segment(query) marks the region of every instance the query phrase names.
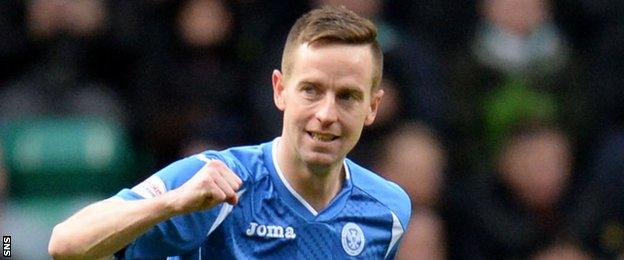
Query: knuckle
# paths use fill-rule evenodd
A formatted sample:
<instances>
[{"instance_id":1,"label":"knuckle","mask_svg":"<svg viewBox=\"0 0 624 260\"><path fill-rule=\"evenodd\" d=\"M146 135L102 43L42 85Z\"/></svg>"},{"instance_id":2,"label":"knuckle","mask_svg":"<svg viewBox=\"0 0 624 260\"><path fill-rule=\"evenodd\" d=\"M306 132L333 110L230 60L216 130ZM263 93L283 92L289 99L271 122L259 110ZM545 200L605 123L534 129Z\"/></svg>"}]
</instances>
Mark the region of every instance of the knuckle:
<instances>
[{"instance_id":1,"label":"knuckle","mask_svg":"<svg viewBox=\"0 0 624 260\"><path fill-rule=\"evenodd\" d=\"M198 178L202 180L212 179L212 175L214 174L214 169L209 168L205 168L200 172L201 173L196 175L197 177L195 178ZM197 176L198 175L200 176Z\"/></svg>"},{"instance_id":2,"label":"knuckle","mask_svg":"<svg viewBox=\"0 0 624 260\"><path fill-rule=\"evenodd\" d=\"M214 185L215 183L214 179L210 176L205 177L207 178L202 179L201 183L203 187L204 186L209 186L207 187Z\"/></svg>"},{"instance_id":3,"label":"knuckle","mask_svg":"<svg viewBox=\"0 0 624 260\"><path fill-rule=\"evenodd\" d=\"M214 194L214 198L219 201L222 201L226 199L227 197L225 193L223 191L219 190Z\"/></svg>"}]
</instances>

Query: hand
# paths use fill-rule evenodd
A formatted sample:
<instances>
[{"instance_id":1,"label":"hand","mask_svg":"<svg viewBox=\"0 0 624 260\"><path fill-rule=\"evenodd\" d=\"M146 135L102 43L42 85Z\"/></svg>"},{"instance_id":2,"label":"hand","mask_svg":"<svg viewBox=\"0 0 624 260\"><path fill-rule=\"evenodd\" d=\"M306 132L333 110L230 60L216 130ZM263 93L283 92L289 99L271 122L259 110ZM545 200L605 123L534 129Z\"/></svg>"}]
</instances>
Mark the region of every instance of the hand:
<instances>
[{"instance_id":1,"label":"hand","mask_svg":"<svg viewBox=\"0 0 624 260\"><path fill-rule=\"evenodd\" d=\"M176 213L180 214L209 209L223 202L233 205L238 202L238 197L236 193L242 184L241 179L233 172L228 168L226 164L218 160L212 160L204 165L196 174L180 187L164 194L171 199L171 206Z\"/></svg>"}]
</instances>

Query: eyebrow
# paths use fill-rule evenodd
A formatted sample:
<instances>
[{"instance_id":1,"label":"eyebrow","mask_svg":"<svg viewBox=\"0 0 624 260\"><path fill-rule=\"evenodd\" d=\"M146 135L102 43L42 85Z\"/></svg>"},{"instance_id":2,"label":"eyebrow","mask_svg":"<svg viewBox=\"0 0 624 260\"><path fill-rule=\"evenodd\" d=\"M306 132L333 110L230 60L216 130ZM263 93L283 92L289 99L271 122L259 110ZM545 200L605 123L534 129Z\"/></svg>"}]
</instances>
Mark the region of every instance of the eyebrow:
<instances>
[{"instance_id":1,"label":"eyebrow","mask_svg":"<svg viewBox=\"0 0 624 260\"><path fill-rule=\"evenodd\" d=\"M356 86L347 86L341 89L345 89L346 91L355 92L363 93L364 91L360 88Z\"/></svg>"},{"instance_id":2,"label":"eyebrow","mask_svg":"<svg viewBox=\"0 0 624 260\"><path fill-rule=\"evenodd\" d=\"M345 86L339 86L337 90L337 92L345 92L354 93L363 98L364 94L364 91L359 87L355 85L347 85ZM296 86L300 86L306 84L310 84L323 88L325 88L326 84L324 82L315 80L313 79L305 79L300 81Z\"/></svg>"},{"instance_id":3,"label":"eyebrow","mask_svg":"<svg viewBox=\"0 0 624 260\"><path fill-rule=\"evenodd\" d=\"M314 81L307 80L303 80L301 81L296 85L299 86L308 84L317 85L322 85L324 84Z\"/></svg>"},{"instance_id":4,"label":"eyebrow","mask_svg":"<svg viewBox=\"0 0 624 260\"><path fill-rule=\"evenodd\" d=\"M364 97L364 93L360 88L353 86L347 86L349 87L342 88L337 91L339 92L343 92L355 94L360 98L362 98Z\"/></svg>"}]
</instances>

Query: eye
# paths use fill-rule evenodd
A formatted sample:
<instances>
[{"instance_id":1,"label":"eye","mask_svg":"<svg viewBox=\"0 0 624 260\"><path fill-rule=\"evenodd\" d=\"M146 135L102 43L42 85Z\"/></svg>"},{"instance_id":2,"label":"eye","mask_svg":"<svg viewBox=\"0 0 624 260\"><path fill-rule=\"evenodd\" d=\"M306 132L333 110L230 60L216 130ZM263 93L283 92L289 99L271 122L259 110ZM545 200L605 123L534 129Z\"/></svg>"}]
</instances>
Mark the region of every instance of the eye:
<instances>
[{"instance_id":1,"label":"eye","mask_svg":"<svg viewBox=\"0 0 624 260\"><path fill-rule=\"evenodd\" d=\"M355 100L355 95L354 95L350 93L346 94L344 94L340 95L340 99L350 101Z\"/></svg>"},{"instance_id":2,"label":"eye","mask_svg":"<svg viewBox=\"0 0 624 260\"><path fill-rule=\"evenodd\" d=\"M349 92L344 92L339 94L338 97L341 101L342 100L349 102L355 102L361 100L362 96L358 93L354 91L347 91Z\"/></svg>"},{"instance_id":3,"label":"eye","mask_svg":"<svg viewBox=\"0 0 624 260\"><path fill-rule=\"evenodd\" d=\"M314 84L308 83L304 83L301 88L302 93L307 97L314 97L318 95L318 89Z\"/></svg>"}]
</instances>

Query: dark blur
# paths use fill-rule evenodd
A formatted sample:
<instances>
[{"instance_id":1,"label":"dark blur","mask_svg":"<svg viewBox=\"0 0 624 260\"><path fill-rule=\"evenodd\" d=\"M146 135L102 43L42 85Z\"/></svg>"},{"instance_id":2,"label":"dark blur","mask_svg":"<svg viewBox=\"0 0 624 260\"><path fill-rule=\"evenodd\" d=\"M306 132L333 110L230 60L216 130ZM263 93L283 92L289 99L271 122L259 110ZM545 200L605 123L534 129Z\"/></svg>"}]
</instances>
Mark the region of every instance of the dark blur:
<instances>
[{"instance_id":1,"label":"dark blur","mask_svg":"<svg viewBox=\"0 0 624 260\"><path fill-rule=\"evenodd\" d=\"M279 69L283 45L291 24L308 9L323 5L343 5L373 20L379 28L378 39L384 53L384 98L375 124L365 129L361 140L349 157L399 184L408 192L413 206L412 218L397 258L403 259L613 259L624 256L624 36L624 0L474 0L470 1L406 0L312 0L308 1L238 0L2 0L0 4L0 234L13 236L14 259L47 259L47 242L53 225L88 203L111 196L121 188L132 186L173 161L204 150L268 141L281 133L281 115L273 103L270 77L272 69Z\"/></svg>"}]
</instances>

